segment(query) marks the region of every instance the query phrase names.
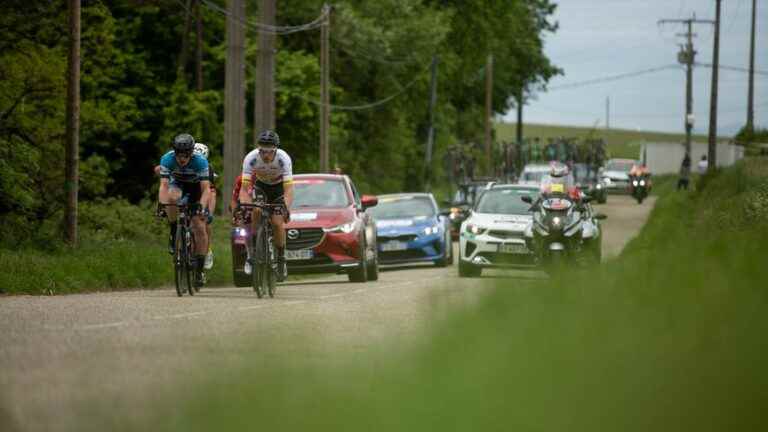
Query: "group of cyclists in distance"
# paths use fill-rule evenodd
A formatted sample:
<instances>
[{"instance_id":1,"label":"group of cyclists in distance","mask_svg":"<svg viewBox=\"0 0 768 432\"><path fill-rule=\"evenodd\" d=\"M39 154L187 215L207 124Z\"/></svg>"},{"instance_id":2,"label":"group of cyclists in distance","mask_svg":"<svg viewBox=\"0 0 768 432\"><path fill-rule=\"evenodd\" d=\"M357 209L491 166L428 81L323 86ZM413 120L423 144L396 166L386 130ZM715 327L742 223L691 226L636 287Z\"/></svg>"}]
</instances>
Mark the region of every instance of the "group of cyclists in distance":
<instances>
[{"instance_id":1,"label":"group of cyclists in distance","mask_svg":"<svg viewBox=\"0 0 768 432\"><path fill-rule=\"evenodd\" d=\"M183 132L172 139L172 150L163 155L155 171L160 178L158 216L167 217L169 228L169 253L174 254L176 242L178 208L183 204L195 209L190 225L194 238L195 286L199 289L205 282L205 271L213 267L213 253L210 246L211 228L216 201L215 174L208 161L209 149L205 144L196 142L192 135ZM259 134L256 148L247 154L243 160L242 173L237 177L230 206L234 224L249 224L255 233L260 219L260 209L256 207L246 209L240 207L240 203L252 204L255 195L265 198L264 204L277 205L283 210L274 213L271 220L274 230L274 241L277 253L277 281L283 281L287 276L287 267L285 261L285 251L286 239L284 226L290 219L289 209L293 201L293 179L291 158L280 146L280 139L277 133L271 130L265 130ZM244 270L248 275L252 271L253 253L249 244L247 251L247 259Z\"/></svg>"}]
</instances>

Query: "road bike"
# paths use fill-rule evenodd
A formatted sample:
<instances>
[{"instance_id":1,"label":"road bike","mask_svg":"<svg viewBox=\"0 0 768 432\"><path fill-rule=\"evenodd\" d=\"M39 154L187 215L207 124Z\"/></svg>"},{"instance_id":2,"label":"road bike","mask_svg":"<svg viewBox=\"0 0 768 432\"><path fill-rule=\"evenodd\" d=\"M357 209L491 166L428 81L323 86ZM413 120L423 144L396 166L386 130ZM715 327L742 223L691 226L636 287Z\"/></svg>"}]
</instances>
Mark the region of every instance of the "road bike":
<instances>
[{"instance_id":1,"label":"road bike","mask_svg":"<svg viewBox=\"0 0 768 432\"><path fill-rule=\"evenodd\" d=\"M197 269L195 254L194 253L196 245L194 233L191 227L192 218L200 212L200 203L189 204L185 195L177 204L160 204L160 208L175 207L178 209L173 258L176 292L179 297L183 296L185 291L192 297L199 289L195 282Z\"/></svg>"},{"instance_id":2,"label":"road bike","mask_svg":"<svg viewBox=\"0 0 768 432\"><path fill-rule=\"evenodd\" d=\"M273 215L282 215L285 210L284 204L267 204L263 202L256 202L252 204L240 203L240 209L261 209L259 222L256 230L250 234L248 241L252 252L250 257L252 286L258 298L263 298L266 293L272 299L275 295L278 266L274 241L274 234L271 219ZM250 223L246 219L246 224Z\"/></svg>"}]
</instances>

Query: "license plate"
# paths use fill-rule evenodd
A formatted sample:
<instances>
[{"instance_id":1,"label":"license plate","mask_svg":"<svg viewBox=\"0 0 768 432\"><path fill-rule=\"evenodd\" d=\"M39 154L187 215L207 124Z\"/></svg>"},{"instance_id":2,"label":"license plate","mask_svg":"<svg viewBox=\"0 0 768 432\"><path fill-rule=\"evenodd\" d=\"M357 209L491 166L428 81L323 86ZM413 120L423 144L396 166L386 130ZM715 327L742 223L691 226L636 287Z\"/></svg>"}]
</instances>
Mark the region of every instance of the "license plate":
<instances>
[{"instance_id":1,"label":"license plate","mask_svg":"<svg viewBox=\"0 0 768 432\"><path fill-rule=\"evenodd\" d=\"M406 242L392 241L388 242L386 242L381 244L381 250L386 252L389 251L395 251L406 250L408 247Z\"/></svg>"},{"instance_id":2,"label":"license plate","mask_svg":"<svg viewBox=\"0 0 768 432\"><path fill-rule=\"evenodd\" d=\"M502 253L517 254L527 254L528 250L526 246L521 244L500 244L499 247L498 252Z\"/></svg>"},{"instance_id":3,"label":"license plate","mask_svg":"<svg viewBox=\"0 0 768 432\"><path fill-rule=\"evenodd\" d=\"M312 259L313 255L312 249L289 250L285 249L285 256L286 260L305 260Z\"/></svg>"}]
</instances>

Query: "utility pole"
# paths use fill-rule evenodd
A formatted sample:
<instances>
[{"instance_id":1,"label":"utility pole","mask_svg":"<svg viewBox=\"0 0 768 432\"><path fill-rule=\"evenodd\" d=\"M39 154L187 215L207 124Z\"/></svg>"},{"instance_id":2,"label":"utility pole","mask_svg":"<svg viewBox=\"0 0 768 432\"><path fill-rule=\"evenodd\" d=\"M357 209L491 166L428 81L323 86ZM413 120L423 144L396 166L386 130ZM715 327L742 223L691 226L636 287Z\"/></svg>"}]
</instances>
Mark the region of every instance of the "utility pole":
<instances>
[{"instance_id":1,"label":"utility pole","mask_svg":"<svg viewBox=\"0 0 768 432\"><path fill-rule=\"evenodd\" d=\"M198 93L203 91L202 61L203 37L203 27L200 0L195 0L196 24L196 88Z\"/></svg>"},{"instance_id":2,"label":"utility pole","mask_svg":"<svg viewBox=\"0 0 768 432\"><path fill-rule=\"evenodd\" d=\"M321 39L320 62L321 77L320 94L320 147L319 151L320 161L320 172L325 173L329 172L330 146L329 140L330 118L329 77L329 69L330 65L329 56L329 42L331 11L331 8L327 3L323 7L325 18L321 26Z\"/></svg>"},{"instance_id":3,"label":"utility pole","mask_svg":"<svg viewBox=\"0 0 768 432\"><path fill-rule=\"evenodd\" d=\"M753 0L752 4L751 27L750 54L749 67L748 90L747 118L746 125L747 130L751 132L754 130L754 71L755 49L755 38L756 16L756 0Z\"/></svg>"},{"instance_id":4,"label":"utility pole","mask_svg":"<svg viewBox=\"0 0 768 432\"><path fill-rule=\"evenodd\" d=\"M697 23L706 24L714 24L715 22L711 20L702 20L696 19L695 14L689 19L665 19L657 21L659 24L666 23L681 23L686 24L688 32L676 35L686 37L687 43L678 51L678 62L686 65L686 112L684 120L684 124L686 132L685 149L686 154L690 155L691 149L691 136L694 123L694 117L692 112L693 100L693 66L695 62L695 56L697 52L694 48L693 43L693 37L697 35L693 31L693 24Z\"/></svg>"},{"instance_id":5,"label":"utility pole","mask_svg":"<svg viewBox=\"0 0 768 432\"><path fill-rule=\"evenodd\" d=\"M69 28L70 26L68 65L68 79L66 117L65 181L65 191L67 197L65 215L65 240L73 247L77 247L78 233L77 227L78 205L78 175L79 141L80 89L80 58L81 24L81 5L80 0L69 0Z\"/></svg>"},{"instance_id":6,"label":"utility pole","mask_svg":"<svg viewBox=\"0 0 768 432\"><path fill-rule=\"evenodd\" d=\"M716 0L716 9L715 30L713 56L711 92L708 152L708 171L713 173L716 169L717 159L717 111L718 89L719 55L719 44L721 16L721 0Z\"/></svg>"},{"instance_id":7,"label":"utility pole","mask_svg":"<svg viewBox=\"0 0 768 432\"><path fill-rule=\"evenodd\" d=\"M491 131L492 111L493 65L493 55L489 54L487 59L486 76L486 86L485 109L485 137L486 169L487 175L492 176L493 174L492 161L492 135Z\"/></svg>"},{"instance_id":8,"label":"utility pole","mask_svg":"<svg viewBox=\"0 0 768 432\"><path fill-rule=\"evenodd\" d=\"M523 117L524 95L524 90L522 86L518 91L518 93L516 97L517 101L517 113L516 136L516 144L519 145L523 142Z\"/></svg>"},{"instance_id":9,"label":"utility pole","mask_svg":"<svg viewBox=\"0 0 768 432\"><path fill-rule=\"evenodd\" d=\"M261 131L275 128L275 119L274 80L275 64L274 60L275 50L275 36L273 32L262 31L259 35L257 60L254 93L254 145L257 144L258 136ZM267 25L275 26L276 8L275 0L259 0L259 21Z\"/></svg>"},{"instance_id":10,"label":"utility pole","mask_svg":"<svg viewBox=\"0 0 768 432\"><path fill-rule=\"evenodd\" d=\"M224 196L231 196L235 177L242 171L242 164L245 148L245 98L246 94L245 79L245 31L242 24L246 18L245 0L228 0L227 5L226 33L227 49L225 77L225 93L224 114L225 120L224 135Z\"/></svg>"},{"instance_id":11,"label":"utility pole","mask_svg":"<svg viewBox=\"0 0 768 432\"><path fill-rule=\"evenodd\" d=\"M190 30L191 22L191 18L192 0L186 0L185 11L185 21L184 30L182 36L182 44L178 59L177 66L177 78L183 76L186 66L187 62L188 46L188 37Z\"/></svg>"},{"instance_id":12,"label":"utility pole","mask_svg":"<svg viewBox=\"0 0 768 432\"><path fill-rule=\"evenodd\" d=\"M609 130L610 128L610 98L608 95L606 98L606 130Z\"/></svg>"},{"instance_id":13,"label":"utility pole","mask_svg":"<svg viewBox=\"0 0 768 432\"><path fill-rule=\"evenodd\" d=\"M428 193L431 189L431 165L435 134L435 110L437 99L437 70L439 59L437 56L433 56L431 68L430 96L429 103L429 125L427 137L427 141L425 155L425 189Z\"/></svg>"}]
</instances>

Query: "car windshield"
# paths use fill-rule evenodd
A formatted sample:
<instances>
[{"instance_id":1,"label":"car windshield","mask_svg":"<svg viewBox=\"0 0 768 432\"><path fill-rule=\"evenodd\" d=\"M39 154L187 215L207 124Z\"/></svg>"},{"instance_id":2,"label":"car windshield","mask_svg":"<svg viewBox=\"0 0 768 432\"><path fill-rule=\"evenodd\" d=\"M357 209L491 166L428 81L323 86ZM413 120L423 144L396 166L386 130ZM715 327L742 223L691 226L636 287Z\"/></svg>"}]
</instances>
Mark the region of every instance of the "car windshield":
<instances>
[{"instance_id":1,"label":"car windshield","mask_svg":"<svg viewBox=\"0 0 768 432\"><path fill-rule=\"evenodd\" d=\"M547 175L542 179L541 186L541 192L545 194L556 193L560 193L564 194L568 192L574 185L573 175L569 174L562 177L554 177Z\"/></svg>"},{"instance_id":2,"label":"car windshield","mask_svg":"<svg viewBox=\"0 0 768 432\"><path fill-rule=\"evenodd\" d=\"M432 217L436 214L436 210L435 206L430 198L425 196L399 196L395 197L380 197L377 206L368 210L378 219L399 219L423 217L424 218Z\"/></svg>"},{"instance_id":3,"label":"car windshield","mask_svg":"<svg viewBox=\"0 0 768 432\"><path fill-rule=\"evenodd\" d=\"M528 214L530 205L522 201L521 197L525 195L536 195L535 191L516 189L492 189L483 194L476 208L476 213L507 214Z\"/></svg>"},{"instance_id":4,"label":"car windshield","mask_svg":"<svg viewBox=\"0 0 768 432\"><path fill-rule=\"evenodd\" d=\"M521 181L540 182L545 173L547 172L543 171L530 171L526 172L523 172L520 179Z\"/></svg>"},{"instance_id":5,"label":"car windshield","mask_svg":"<svg viewBox=\"0 0 768 432\"><path fill-rule=\"evenodd\" d=\"M293 208L308 207L333 208L346 207L350 205L348 195L344 183L338 180L312 179L295 179L293 183L294 185L294 200L292 206Z\"/></svg>"},{"instance_id":6,"label":"car windshield","mask_svg":"<svg viewBox=\"0 0 768 432\"><path fill-rule=\"evenodd\" d=\"M629 172L634 165L635 165L634 161L611 161L606 165L605 170L610 171Z\"/></svg>"}]
</instances>

